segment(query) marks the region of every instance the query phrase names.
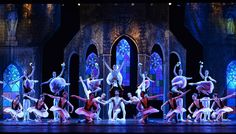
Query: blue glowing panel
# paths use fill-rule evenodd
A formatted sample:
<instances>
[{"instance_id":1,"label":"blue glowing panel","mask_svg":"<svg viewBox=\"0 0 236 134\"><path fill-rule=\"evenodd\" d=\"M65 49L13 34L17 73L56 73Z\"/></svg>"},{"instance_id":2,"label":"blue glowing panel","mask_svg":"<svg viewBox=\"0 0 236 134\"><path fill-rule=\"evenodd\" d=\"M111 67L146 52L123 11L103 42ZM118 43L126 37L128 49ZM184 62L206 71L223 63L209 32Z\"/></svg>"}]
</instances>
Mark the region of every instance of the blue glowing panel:
<instances>
[{"instance_id":1,"label":"blue glowing panel","mask_svg":"<svg viewBox=\"0 0 236 134\"><path fill-rule=\"evenodd\" d=\"M130 46L128 42L124 39L122 39L122 41L121 39L116 47L116 64L120 66L125 59L126 61L126 62L123 67L121 71L121 73L123 77L123 81L122 85L125 86L129 86L130 84Z\"/></svg>"},{"instance_id":2,"label":"blue glowing panel","mask_svg":"<svg viewBox=\"0 0 236 134\"><path fill-rule=\"evenodd\" d=\"M151 54L150 61L150 78L156 82L152 83L151 84L149 89L149 93L150 95L163 94L163 79L162 60L158 53L155 52ZM159 101L160 100L164 99L162 97L158 97Z\"/></svg>"},{"instance_id":3,"label":"blue glowing panel","mask_svg":"<svg viewBox=\"0 0 236 134\"><path fill-rule=\"evenodd\" d=\"M231 62L230 62L228 66L226 72L227 76L226 80L227 78L227 94L231 94L236 91L236 60ZM235 109L236 111L236 101L235 97L234 97L227 99L227 105L233 108L234 110L233 114L229 114L229 118L234 118L236 117L235 113L236 115Z\"/></svg>"},{"instance_id":4,"label":"blue glowing panel","mask_svg":"<svg viewBox=\"0 0 236 134\"><path fill-rule=\"evenodd\" d=\"M17 94L19 94L20 88L20 83L19 81L13 84L8 84L8 82L13 81L19 78L20 76L20 74L18 70L15 66L11 64L11 65L8 66L4 72L3 77L3 82L4 80L3 87L3 93L4 95L10 97L8 98L14 99ZM8 101L4 99L3 102L3 108L10 107L11 105L12 104ZM4 113L4 118L8 117L10 115L5 115Z\"/></svg>"},{"instance_id":5,"label":"blue glowing panel","mask_svg":"<svg viewBox=\"0 0 236 134\"><path fill-rule=\"evenodd\" d=\"M96 62L98 66L98 58L96 54L95 53L91 53L91 55L90 53L86 60L86 74L88 78L91 74L92 73L96 76L98 77L99 75L99 66L97 67L95 67Z\"/></svg>"}]
</instances>

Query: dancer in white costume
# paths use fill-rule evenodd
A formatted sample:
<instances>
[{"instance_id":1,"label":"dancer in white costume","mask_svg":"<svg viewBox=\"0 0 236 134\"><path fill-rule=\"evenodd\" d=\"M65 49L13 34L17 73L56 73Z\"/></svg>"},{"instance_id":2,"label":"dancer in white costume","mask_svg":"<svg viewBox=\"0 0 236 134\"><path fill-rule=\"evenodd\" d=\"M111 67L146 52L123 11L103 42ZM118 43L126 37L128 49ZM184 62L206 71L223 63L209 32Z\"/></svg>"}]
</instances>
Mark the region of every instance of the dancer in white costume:
<instances>
[{"instance_id":1,"label":"dancer in white costume","mask_svg":"<svg viewBox=\"0 0 236 134\"><path fill-rule=\"evenodd\" d=\"M40 98L38 99L25 95L23 95L29 98L31 100L35 102L36 102L35 106L29 108L26 110L30 113L34 113L35 117L36 117L35 121L37 122L41 122L42 121L41 118L47 118L49 114L47 110L48 110L48 108L45 102L44 103L45 98L44 95L40 95Z\"/></svg>"},{"instance_id":2,"label":"dancer in white costume","mask_svg":"<svg viewBox=\"0 0 236 134\"><path fill-rule=\"evenodd\" d=\"M168 93L168 96L169 100L162 104L164 105L161 106L161 110L163 111L163 107L167 104L169 104L170 111L168 112L165 118L166 119L168 119L168 122L172 122L172 119L174 116L183 112L186 112L186 109L182 107L178 107L177 105L177 101L176 100L180 98L181 98L191 90L189 90L185 92L178 96L174 97L173 98L173 93L171 92Z\"/></svg>"},{"instance_id":3,"label":"dancer in white costume","mask_svg":"<svg viewBox=\"0 0 236 134\"><path fill-rule=\"evenodd\" d=\"M122 63L120 67L117 65L113 65L113 69L111 69L107 63L106 63L104 59L103 61L105 65L109 71L109 73L106 79L108 85L112 86L110 90L110 97L114 97L116 95L114 94L115 90L121 91L120 92L121 96L123 96L123 90L124 90L121 85L122 85L123 79L122 74L121 76L121 72L120 72L123 67L125 63L125 59ZM111 116L113 107L112 103L109 103L108 116L109 120L112 120ZM122 108L125 107L122 101L121 106L122 104ZM125 110L122 109L123 113L125 113Z\"/></svg>"},{"instance_id":4,"label":"dancer in white costume","mask_svg":"<svg viewBox=\"0 0 236 134\"><path fill-rule=\"evenodd\" d=\"M156 109L149 105L149 100L152 100L160 96L164 96L162 94L153 96L145 96L145 92L143 91L142 91L140 96L143 98L138 102L137 107L136 107L138 111L142 113L142 117L139 121L142 123L145 123L145 121L150 114L159 112L160 111ZM142 108L141 106L142 104Z\"/></svg>"},{"instance_id":5,"label":"dancer in white costume","mask_svg":"<svg viewBox=\"0 0 236 134\"><path fill-rule=\"evenodd\" d=\"M195 88L199 91L198 92L203 94L202 103L204 107L210 108L210 94L213 92L214 86L213 82L217 83L216 82L216 80L215 80L209 76L209 71L207 70L205 70L205 75L202 74L203 62L200 61L199 64L200 62L200 68L199 73L201 77L204 80L196 83L189 83L189 85L194 85L198 86ZM210 118L210 112L204 114L204 120L202 121L211 121Z\"/></svg>"},{"instance_id":6,"label":"dancer in white costume","mask_svg":"<svg viewBox=\"0 0 236 134\"><path fill-rule=\"evenodd\" d=\"M115 97L110 98L110 99L103 104L105 105L107 104L112 105L112 109L108 109L111 110L113 111L113 118L111 118L111 114L110 115L109 113L110 113L112 112L110 111L111 112L108 111L108 118L109 116L109 120L114 121L115 121L119 118L117 118L118 114L121 112L121 108L123 113L123 118L120 120L125 120L126 118L126 112L124 103L125 104L129 104L133 103L131 101L127 101L120 97L119 96L119 91L117 90L115 90Z\"/></svg>"},{"instance_id":7,"label":"dancer in white costume","mask_svg":"<svg viewBox=\"0 0 236 134\"><path fill-rule=\"evenodd\" d=\"M127 92L127 95L129 99L130 102L131 100L131 104L137 105L135 107L135 109L136 109L138 102L139 104L140 99L138 97L134 96L131 96L133 95L129 92L128 94ZM134 116L133 114L134 119L141 117L142 113L140 112L136 113L135 114ZM144 108L142 106L141 104L141 108Z\"/></svg>"},{"instance_id":8,"label":"dancer in white costume","mask_svg":"<svg viewBox=\"0 0 236 134\"><path fill-rule=\"evenodd\" d=\"M97 92L102 90L99 86L101 85L101 81L104 79L93 79L96 78L92 76L92 79L88 78L86 81L87 81L87 86L86 85L84 82L85 80L83 80L81 76L79 78L82 85L87 99L89 99L89 94L92 93L97 93ZM87 87L88 86L88 89Z\"/></svg>"},{"instance_id":9,"label":"dancer in white costume","mask_svg":"<svg viewBox=\"0 0 236 134\"><path fill-rule=\"evenodd\" d=\"M107 77L106 79L107 83L107 84L112 86L110 90L110 97L113 97L114 95L114 91L117 90L121 91L121 96L124 94L122 93L124 89L121 87L123 79L122 75L121 74L121 70L123 67L125 63L125 59L122 63L120 67L117 65L113 65L113 69L111 69L107 63L106 63L104 59L103 61L105 65L109 71L110 72Z\"/></svg>"},{"instance_id":10,"label":"dancer in white costume","mask_svg":"<svg viewBox=\"0 0 236 134\"><path fill-rule=\"evenodd\" d=\"M185 88L186 88L187 84L187 80L193 79L191 78L193 77L189 77L183 76L183 71L180 66L181 64L181 62L177 62L177 64L175 66L173 71L175 76L172 80L171 82L172 86L171 92L172 91L174 93L183 93L181 90ZM176 72L176 67L180 67L179 70L178 75Z\"/></svg>"},{"instance_id":11,"label":"dancer in white costume","mask_svg":"<svg viewBox=\"0 0 236 134\"><path fill-rule=\"evenodd\" d=\"M48 81L41 83L41 87L42 86L46 84L49 84L51 81L57 77L62 77L63 74L65 69L65 63L62 63L61 65L62 69L60 74L57 76L56 72L54 70L52 74L52 79L51 77ZM53 112L54 120L52 120L56 122L59 121L59 116L56 111ZM58 105L58 101L60 101L58 99L54 99L53 101L53 105L56 106ZM57 92L53 95L58 96L59 96L59 92Z\"/></svg>"},{"instance_id":12,"label":"dancer in white costume","mask_svg":"<svg viewBox=\"0 0 236 134\"><path fill-rule=\"evenodd\" d=\"M150 86L151 82L155 83L154 82L156 81L151 80L147 75L147 74L146 70L143 74L142 71L142 63L139 63L139 73L142 78L143 79L141 84L137 87L136 93L139 99L143 98L140 96L142 90L143 92L144 90L145 94Z\"/></svg>"},{"instance_id":13,"label":"dancer in white costume","mask_svg":"<svg viewBox=\"0 0 236 134\"><path fill-rule=\"evenodd\" d=\"M78 99L84 102L85 102L85 106L84 107L80 107L75 110L75 113L79 115L84 115L88 123L91 123L93 120L93 118L96 118L96 113L98 110L98 106L95 100L94 99L94 94L92 93L89 94L89 99L86 99L76 95L72 95L70 96ZM95 111L92 111L93 106L94 107L96 108Z\"/></svg>"},{"instance_id":14,"label":"dancer in white costume","mask_svg":"<svg viewBox=\"0 0 236 134\"><path fill-rule=\"evenodd\" d=\"M209 112L213 112L211 111L213 110L207 107L204 107L202 103L202 100L197 98L198 94L197 96L197 93L194 93L192 96L193 101L189 107L188 110L192 115L193 120L194 118L194 122L202 121L202 115ZM195 107L195 111L193 112L192 112L191 108L192 110L193 107ZM188 114L188 118L191 119L191 116L189 115Z\"/></svg>"},{"instance_id":15,"label":"dancer in white costume","mask_svg":"<svg viewBox=\"0 0 236 134\"><path fill-rule=\"evenodd\" d=\"M29 78L33 75L33 74L35 70L35 66L31 65L33 64L31 62L30 65L32 69L32 70L31 74L27 75L27 71L24 71L24 75L17 79L13 81L9 82L9 84L12 84L17 82L21 80L23 80L23 86L24 94L22 95L34 96L35 92L34 87L34 83L36 83L39 81L37 80L33 80ZM30 99L25 96L24 98L23 96L23 105L24 117L24 121L28 121L31 120L30 117L29 112L27 110L31 105Z\"/></svg>"},{"instance_id":16,"label":"dancer in white costume","mask_svg":"<svg viewBox=\"0 0 236 134\"><path fill-rule=\"evenodd\" d=\"M104 100L106 96L106 94L104 93L102 93L101 96L99 96L95 98L94 97L94 101L96 101L98 106L98 110L96 114L97 114L97 120L101 120L100 115L101 107L100 103L101 104L105 103L105 100Z\"/></svg>"},{"instance_id":17,"label":"dancer in white costume","mask_svg":"<svg viewBox=\"0 0 236 134\"><path fill-rule=\"evenodd\" d=\"M212 118L215 118L216 116L216 120L214 121L223 121L223 114L226 113L232 112L233 110L232 108L224 105L223 101L236 95L236 92L233 93L233 94L225 96L226 97L218 98L218 94L216 92L213 96L213 99L214 101L211 107L211 108L214 112L212 114ZM218 107L218 108L214 110L213 107L214 109L215 103Z\"/></svg>"},{"instance_id":18,"label":"dancer in white costume","mask_svg":"<svg viewBox=\"0 0 236 134\"><path fill-rule=\"evenodd\" d=\"M8 107L3 110L3 112L8 113L11 115L12 119L6 119L9 120L13 120L18 121L18 118L23 118L23 114L24 114L22 111L23 108L22 107L21 103L19 102L20 100L20 96L18 95L13 99L11 99L3 95L2 96L3 98L11 102L11 107Z\"/></svg>"},{"instance_id":19,"label":"dancer in white costume","mask_svg":"<svg viewBox=\"0 0 236 134\"><path fill-rule=\"evenodd\" d=\"M51 94L44 93L44 95L46 95L50 97L51 98L60 100L59 101L58 106L52 106L50 109L50 111L54 111L58 112L60 118L60 122L67 122L70 117L70 115L66 109L67 106L70 106L71 108L71 112L70 112L71 114L74 110L74 106L67 100L68 94L68 93L64 91L62 95L62 97L50 95Z\"/></svg>"}]
</instances>

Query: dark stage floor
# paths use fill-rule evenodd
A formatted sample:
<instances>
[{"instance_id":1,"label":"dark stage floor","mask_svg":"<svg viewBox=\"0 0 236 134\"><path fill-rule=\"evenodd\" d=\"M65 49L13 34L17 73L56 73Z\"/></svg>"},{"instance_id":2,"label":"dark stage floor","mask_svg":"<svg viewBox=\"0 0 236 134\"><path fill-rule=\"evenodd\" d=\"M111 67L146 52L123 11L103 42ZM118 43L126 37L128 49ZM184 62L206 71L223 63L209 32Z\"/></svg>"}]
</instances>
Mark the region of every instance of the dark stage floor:
<instances>
[{"instance_id":1,"label":"dark stage floor","mask_svg":"<svg viewBox=\"0 0 236 134\"><path fill-rule=\"evenodd\" d=\"M138 120L128 119L124 121L111 122L107 120L97 121L91 124L81 123L76 123L79 121L74 119L67 123L47 123L48 120L44 120L40 123L32 121L24 122L21 121L17 122L13 121L0 121L0 132L38 132L36 133L43 132L59 132L66 133L70 132L97 133L107 132L108 133L133 133L131 132L140 133L147 133L145 132L154 133L168 133L173 132L177 133L190 132L197 133L201 132L210 133L224 132L231 133L236 133L236 121L227 121L219 123L215 122L211 123L210 122L196 123L168 123L163 120L159 119L160 120L154 119L149 119L148 124L142 124L137 121Z\"/></svg>"}]
</instances>

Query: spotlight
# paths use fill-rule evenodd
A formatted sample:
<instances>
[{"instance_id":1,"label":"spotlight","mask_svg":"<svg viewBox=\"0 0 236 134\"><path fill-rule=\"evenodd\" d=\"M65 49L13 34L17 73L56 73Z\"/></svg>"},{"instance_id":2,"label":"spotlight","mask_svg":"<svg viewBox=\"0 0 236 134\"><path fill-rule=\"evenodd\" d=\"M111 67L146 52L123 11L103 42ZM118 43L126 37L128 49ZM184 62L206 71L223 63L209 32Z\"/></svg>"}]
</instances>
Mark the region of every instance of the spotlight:
<instances>
[{"instance_id":1,"label":"spotlight","mask_svg":"<svg viewBox=\"0 0 236 134\"><path fill-rule=\"evenodd\" d=\"M64 6L64 4L61 5Z\"/></svg>"},{"instance_id":2,"label":"spotlight","mask_svg":"<svg viewBox=\"0 0 236 134\"><path fill-rule=\"evenodd\" d=\"M132 3L131 2L131 6L134 6L136 4Z\"/></svg>"},{"instance_id":3,"label":"spotlight","mask_svg":"<svg viewBox=\"0 0 236 134\"><path fill-rule=\"evenodd\" d=\"M153 6L155 4L151 3L150 2L150 6Z\"/></svg>"},{"instance_id":4,"label":"spotlight","mask_svg":"<svg viewBox=\"0 0 236 134\"><path fill-rule=\"evenodd\" d=\"M172 3L169 3L170 6Z\"/></svg>"},{"instance_id":5,"label":"spotlight","mask_svg":"<svg viewBox=\"0 0 236 134\"><path fill-rule=\"evenodd\" d=\"M78 3L78 6L80 6L80 3Z\"/></svg>"}]
</instances>

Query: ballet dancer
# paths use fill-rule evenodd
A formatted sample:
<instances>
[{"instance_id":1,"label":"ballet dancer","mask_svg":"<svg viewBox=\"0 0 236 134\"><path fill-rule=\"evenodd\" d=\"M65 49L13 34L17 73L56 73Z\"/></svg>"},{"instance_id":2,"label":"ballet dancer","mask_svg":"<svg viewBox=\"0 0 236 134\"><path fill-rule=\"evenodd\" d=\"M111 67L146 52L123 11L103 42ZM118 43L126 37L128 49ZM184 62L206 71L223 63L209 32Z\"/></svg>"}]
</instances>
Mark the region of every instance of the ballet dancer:
<instances>
[{"instance_id":1,"label":"ballet dancer","mask_svg":"<svg viewBox=\"0 0 236 134\"><path fill-rule=\"evenodd\" d=\"M129 92L128 94L127 92L127 95L129 99L130 102L131 100L131 104L136 105L135 108L136 110L136 107L140 100L138 97L134 96L131 96L133 95ZM133 115L134 119L141 117L141 112L137 112L139 113L135 113L135 115ZM141 108L143 108L142 105Z\"/></svg>"},{"instance_id":2,"label":"ballet dancer","mask_svg":"<svg viewBox=\"0 0 236 134\"><path fill-rule=\"evenodd\" d=\"M159 112L160 111L156 109L149 105L149 100L152 100L160 96L162 96L162 94L153 96L145 96L145 92L143 91L142 91L140 96L143 98L138 102L137 107L136 107L138 111L142 113L142 117L139 121L144 124L145 124L145 121L150 114ZM141 107L142 104L142 109Z\"/></svg>"},{"instance_id":3,"label":"ballet dancer","mask_svg":"<svg viewBox=\"0 0 236 134\"><path fill-rule=\"evenodd\" d=\"M89 94L92 93L97 93L97 92L102 90L99 86L101 85L101 81L104 79L94 79L96 78L92 76L92 79L88 78L86 81L87 81L87 86L86 85L84 82L85 80L83 80L81 76L79 78L84 90L85 94L88 100L89 98ZM88 89L87 87L88 86Z\"/></svg>"},{"instance_id":4,"label":"ballet dancer","mask_svg":"<svg viewBox=\"0 0 236 134\"><path fill-rule=\"evenodd\" d=\"M214 86L213 82L217 83L215 82L217 81L209 76L209 71L207 70L205 70L205 75L202 74L203 62L200 61L199 64L200 62L200 68L199 73L201 77L204 80L196 83L189 83L189 85L197 85L196 90L198 90L198 93L202 94L203 98L202 99L202 103L204 107L210 108L210 94L213 92ZM205 122L207 117L208 119L206 120L211 121L210 118L210 112L204 114L204 120Z\"/></svg>"},{"instance_id":5,"label":"ballet dancer","mask_svg":"<svg viewBox=\"0 0 236 134\"><path fill-rule=\"evenodd\" d=\"M23 95L34 96L35 93L34 86L35 83L38 83L38 80L33 80L29 78L32 77L33 74L35 70L35 66L32 65L32 63L30 63L31 69L32 67L32 72L28 75L27 76L27 72L25 69L24 74L25 75L23 75L19 78L13 81L9 82L9 84L12 84L17 82L21 80L23 80L23 91L24 91ZM31 105L30 99L25 96L23 98L23 107L24 117L24 121L28 121L31 120L30 117L29 112L27 110Z\"/></svg>"},{"instance_id":6,"label":"ballet dancer","mask_svg":"<svg viewBox=\"0 0 236 134\"><path fill-rule=\"evenodd\" d=\"M105 103L105 100L104 100L106 96L106 94L104 93L102 93L101 96L99 96L95 98L94 97L94 101L96 101L98 106L97 115L97 120L101 120L100 115L101 107L100 103L101 104Z\"/></svg>"},{"instance_id":7,"label":"ballet dancer","mask_svg":"<svg viewBox=\"0 0 236 134\"><path fill-rule=\"evenodd\" d=\"M10 114L12 118L10 119L6 119L9 120L13 120L18 121L18 118L23 118L24 112L23 114L22 109L23 109L21 103L18 101L20 101L20 97L19 95L15 95L17 96L13 99L11 99L3 95L2 96L2 97L10 102L11 102L11 107L8 107L3 110L3 112L8 113Z\"/></svg>"},{"instance_id":8,"label":"ballet dancer","mask_svg":"<svg viewBox=\"0 0 236 134\"><path fill-rule=\"evenodd\" d=\"M59 75L57 76L56 72L54 70L52 74L52 79L51 77L48 81L41 83L41 87L42 86L46 84L49 84L54 78L58 77L62 77L63 74L65 69L65 64L64 61L61 65L62 69ZM59 116L55 110L53 113L54 118L53 121L56 122L59 120ZM58 105L58 99L54 99L53 101L53 105L56 106ZM59 92L57 92L53 95L58 96L59 96Z\"/></svg>"},{"instance_id":9,"label":"ballet dancer","mask_svg":"<svg viewBox=\"0 0 236 134\"><path fill-rule=\"evenodd\" d=\"M70 106L71 108L71 112L70 112L71 114L74 110L74 106L67 100L68 94L65 90L62 95L62 97L52 95L45 93L42 95L46 95L50 97L51 98L60 100L59 101L58 106L52 106L50 109L50 111L54 111L58 112L60 118L60 122L64 122L63 123L67 122L70 117L70 115L66 109L67 106Z\"/></svg>"},{"instance_id":10,"label":"ballet dancer","mask_svg":"<svg viewBox=\"0 0 236 134\"><path fill-rule=\"evenodd\" d=\"M198 94L196 93L195 92L192 96L193 101L189 107L188 110L192 115L193 120L194 118L194 122L202 121L202 115L209 112L213 112L211 111L213 110L207 107L204 107L202 103L202 100L197 98ZM195 107L195 111L193 112L192 112L191 108L192 110L193 107ZM191 116L189 115L188 114L188 118L191 119Z\"/></svg>"},{"instance_id":11,"label":"ballet dancer","mask_svg":"<svg viewBox=\"0 0 236 134\"><path fill-rule=\"evenodd\" d=\"M173 71L175 76L172 80L171 82L172 86L171 91L174 93L178 93L176 94L180 93L184 93L180 90L186 88L187 84L187 80L193 79L191 78L193 77L189 77L183 76L183 71L180 66L181 64L181 62L176 62L178 63L174 66L174 70ZM176 72L176 67L180 67L179 70L178 75Z\"/></svg>"},{"instance_id":12,"label":"ballet dancer","mask_svg":"<svg viewBox=\"0 0 236 134\"><path fill-rule=\"evenodd\" d=\"M182 113L182 112L186 112L186 109L182 107L178 107L176 101L177 99L181 98L191 90L187 90L189 91L186 91L180 95L175 97L173 97L173 93L171 92L168 93L168 96L169 100L162 104L164 105L161 106L161 110L163 111L163 107L167 104L169 104L170 111L168 112L165 118L166 119L168 119L168 122L172 122L172 119L175 115L176 113L176 115Z\"/></svg>"},{"instance_id":13,"label":"ballet dancer","mask_svg":"<svg viewBox=\"0 0 236 134\"><path fill-rule=\"evenodd\" d=\"M45 98L44 95L40 95L40 98L38 99L25 95L23 95L29 98L31 100L37 103L34 105L36 106L30 107L26 110L30 113L34 113L35 117L36 117L35 121L38 122L42 122L41 118L47 118L49 114L47 110L48 110L48 108L45 102L44 103Z\"/></svg>"},{"instance_id":14,"label":"ballet dancer","mask_svg":"<svg viewBox=\"0 0 236 134\"><path fill-rule=\"evenodd\" d=\"M124 117L120 120L124 120L126 119L126 112L124 103L125 104L129 104L133 103L131 101L127 101L124 99L120 97L119 96L119 91L117 90L115 90L115 97L110 98L109 100L104 103L104 105L108 104L112 106L109 107L112 108L108 110L108 114L109 120L114 121L118 120L117 119L119 120L117 117L118 115L121 111L122 108L123 116ZM111 112L113 109L113 118L111 118ZM120 108L121 106L121 109Z\"/></svg>"},{"instance_id":15,"label":"ballet dancer","mask_svg":"<svg viewBox=\"0 0 236 134\"><path fill-rule=\"evenodd\" d=\"M142 71L142 63L139 63L139 73L142 78L142 82L138 87L136 91L136 93L139 99L143 98L140 96L141 92L142 91L147 92L147 91L150 86L151 81L152 83L156 82L152 80L147 76L147 74L146 70L143 74Z\"/></svg>"},{"instance_id":16,"label":"ballet dancer","mask_svg":"<svg viewBox=\"0 0 236 134\"><path fill-rule=\"evenodd\" d=\"M70 96L78 99L84 102L85 102L85 106L83 107L77 108L75 111L76 114L80 115L84 115L86 119L87 122L90 123L93 121L93 118L96 118L96 113L98 110L98 106L95 100L94 99L94 93L90 93L89 95L89 99L86 99L76 95L72 95ZM95 111L92 111L93 106L94 107L96 108Z\"/></svg>"},{"instance_id":17,"label":"ballet dancer","mask_svg":"<svg viewBox=\"0 0 236 134\"><path fill-rule=\"evenodd\" d=\"M233 110L232 108L224 105L223 101L236 95L236 92L233 93L233 94L225 96L226 97L218 98L218 94L216 93L213 94L213 98L214 102L212 104L211 108L214 112L212 114L212 118L215 118L216 116L216 120L214 121L223 121L223 114L226 113L232 112ZM213 107L214 109L215 104L216 104L218 108L214 110Z\"/></svg>"},{"instance_id":18,"label":"ballet dancer","mask_svg":"<svg viewBox=\"0 0 236 134\"><path fill-rule=\"evenodd\" d=\"M112 86L110 90L110 97L114 97L114 91L117 90L122 91L121 93L123 96L123 90L125 90L121 87L123 79L123 78L121 74L121 70L123 67L126 61L124 60L121 65L120 67L117 65L113 65L113 69L111 69L107 63L106 63L104 59L103 61L105 65L109 71L109 73L106 79L107 83L107 84Z\"/></svg>"}]
</instances>

